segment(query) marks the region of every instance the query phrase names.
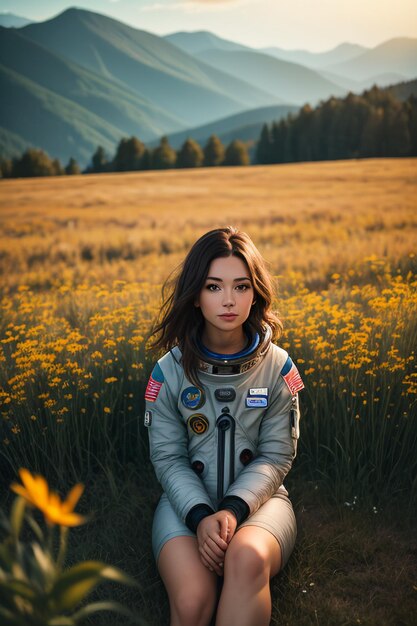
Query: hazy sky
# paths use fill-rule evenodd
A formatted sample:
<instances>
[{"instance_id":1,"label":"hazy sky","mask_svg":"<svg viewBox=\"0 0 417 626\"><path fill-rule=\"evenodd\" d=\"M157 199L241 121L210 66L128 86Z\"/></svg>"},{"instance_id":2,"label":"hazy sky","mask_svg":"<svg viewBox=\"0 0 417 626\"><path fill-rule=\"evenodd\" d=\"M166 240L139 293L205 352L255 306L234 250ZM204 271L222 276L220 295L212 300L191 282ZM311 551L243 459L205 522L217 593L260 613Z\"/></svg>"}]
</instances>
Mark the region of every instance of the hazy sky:
<instances>
[{"instance_id":1,"label":"hazy sky","mask_svg":"<svg viewBox=\"0 0 417 626\"><path fill-rule=\"evenodd\" d=\"M158 34L165 34L180 30L209 30L220 36L255 47L275 46L291 49L308 49L314 51L326 50L346 41L372 47L390 38L400 36L417 37L417 0L311 0L75 0L71 2L64 0L0 0L0 12L11 12L39 22L56 15L71 6L76 6L114 17L135 27Z\"/></svg>"}]
</instances>

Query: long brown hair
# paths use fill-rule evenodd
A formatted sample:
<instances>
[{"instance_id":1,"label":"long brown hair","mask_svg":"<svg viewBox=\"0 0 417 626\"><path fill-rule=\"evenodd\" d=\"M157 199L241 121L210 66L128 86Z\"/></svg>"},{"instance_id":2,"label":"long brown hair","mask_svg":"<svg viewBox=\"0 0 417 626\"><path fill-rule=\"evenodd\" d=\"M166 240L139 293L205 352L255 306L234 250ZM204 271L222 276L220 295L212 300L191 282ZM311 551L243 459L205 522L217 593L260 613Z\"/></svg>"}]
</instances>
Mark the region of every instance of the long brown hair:
<instances>
[{"instance_id":1,"label":"long brown hair","mask_svg":"<svg viewBox=\"0 0 417 626\"><path fill-rule=\"evenodd\" d=\"M282 323L271 309L274 290L271 277L264 260L248 235L233 227L229 226L207 232L195 242L183 262L166 280L162 289L163 304L159 316L150 333L150 337L155 337L150 348L169 350L177 344L182 352L182 363L186 376L195 384L199 384L198 373L199 360L194 347L196 340L203 328L204 320L200 307L196 307L195 303L206 280L211 262L216 258L236 256L243 260L248 269L254 290L255 303L251 308L246 324L252 333L257 332L264 337L266 324L272 328L272 337L276 339L282 334Z\"/></svg>"}]
</instances>

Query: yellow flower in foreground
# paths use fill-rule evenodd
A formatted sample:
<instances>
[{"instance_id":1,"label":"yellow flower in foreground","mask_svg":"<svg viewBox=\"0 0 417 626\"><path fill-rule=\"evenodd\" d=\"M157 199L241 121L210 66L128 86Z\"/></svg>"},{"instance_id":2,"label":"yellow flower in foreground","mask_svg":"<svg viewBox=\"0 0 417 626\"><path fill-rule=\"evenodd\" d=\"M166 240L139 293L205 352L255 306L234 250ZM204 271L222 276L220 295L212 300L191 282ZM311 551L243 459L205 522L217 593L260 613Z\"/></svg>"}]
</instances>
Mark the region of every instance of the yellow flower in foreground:
<instances>
[{"instance_id":1,"label":"yellow flower in foreground","mask_svg":"<svg viewBox=\"0 0 417 626\"><path fill-rule=\"evenodd\" d=\"M62 526L76 526L84 523L86 518L78 514L73 512L76 505L84 490L84 486L80 483L75 485L70 491L65 501L62 501L57 493L50 491L46 481L41 475L32 475L26 468L20 468L19 473L23 486L17 483L12 483L10 487L12 491L23 497L29 504L41 510L46 520L50 524L56 524Z\"/></svg>"}]
</instances>

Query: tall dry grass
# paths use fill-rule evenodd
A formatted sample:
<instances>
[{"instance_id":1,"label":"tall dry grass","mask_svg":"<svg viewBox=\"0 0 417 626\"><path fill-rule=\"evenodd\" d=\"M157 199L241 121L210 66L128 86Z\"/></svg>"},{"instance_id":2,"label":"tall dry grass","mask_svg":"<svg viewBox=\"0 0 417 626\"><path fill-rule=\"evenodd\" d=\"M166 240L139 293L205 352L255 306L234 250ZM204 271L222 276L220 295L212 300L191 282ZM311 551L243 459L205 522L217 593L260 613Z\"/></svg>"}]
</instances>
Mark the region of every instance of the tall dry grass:
<instances>
[{"instance_id":1,"label":"tall dry grass","mask_svg":"<svg viewBox=\"0 0 417 626\"><path fill-rule=\"evenodd\" d=\"M322 482L331 497L338 501L360 497L374 503L393 494L404 499L416 491L416 378L414 349L416 337L416 276L415 159L361 161L155 173L139 173L11 181L2 181L0 270L2 274L0 378L1 420L0 454L4 475L11 474L24 462L56 481L79 480L98 468L115 471L128 462L147 463L142 425L143 391L152 358L146 359L144 337L160 305L160 284L184 255L194 240L207 229L231 223L248 231L268 261L280 285L277 304L286 325L282 344L297 360L307 387L303 395L304 417L297 469L302 475Z\"/></svg>"},{"instance_id":2,"label":"tall dry grass","mask_svg":"<svg viewBox=\"0 0 417 626\"><path fill-rule=\"evenodd\" d=\"M90 284L109 283L118 279L159 283L166 277L166 270L178 263L195 238L208 229L231 223L248 231L270 263L274 273L285 276L295 272L311 287L322 288L333 273L344 273L370 255L388 259L405 270L416 268L407 255L415 249L417 220L415 215L416 161L412 159L380 159L241 168L220 168L177 171L97 175L41 179L1 181L0 216L0 269L3 285L13 289L23 283L38 289L48 289L58 282L68 280L75 284L86 281Z\"/></svg>"}]
</instances>

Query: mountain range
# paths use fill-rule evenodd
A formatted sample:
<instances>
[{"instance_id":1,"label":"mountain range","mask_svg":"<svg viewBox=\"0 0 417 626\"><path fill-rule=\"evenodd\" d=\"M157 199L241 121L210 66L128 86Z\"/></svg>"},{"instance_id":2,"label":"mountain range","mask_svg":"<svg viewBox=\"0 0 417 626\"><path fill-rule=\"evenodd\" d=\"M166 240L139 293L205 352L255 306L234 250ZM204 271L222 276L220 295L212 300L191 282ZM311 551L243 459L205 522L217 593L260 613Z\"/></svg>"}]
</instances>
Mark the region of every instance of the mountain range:
<instances>
[{"instance_id":1,"label":"mountain range","mask_svg":"<svg viewBox=\"0 0 417 626\"><path fill-rule=\"evenodd\" d=\"M9 12L4 12L0 14L0 26L8 27L19 28L28 24L33 21L26 18L17 15Z\"/></svg>"},{"instance_id":2,"label":"mountain range","mask_svg":"<svg viewBox=\"0 0 417 626\"><path fill-rule=\"evenodd\" d=\"M417 76L417 40L404 38L392 40L371 49L346 43L326 53L272 49L258 50L220 38L210 32L176 33L162 37L129 26L109 17L88 11L72 8L47 21L38 23L12 22L5 28L5 15L0 16L0 155L4 157L19 155L28 146L40 147L65 163L72 155L84 168L99 144L112 156L121 137L134 135L153 146L166 134L175 148L179 147L186 137L191 136L203 144L213 132L226 143L237 137L250 143L257 139L262 125L295 112L306 102L315 105L331 96L344 96L349 90L357 92L375 83L398 83Z\"/></svg>"}]
</instances>

